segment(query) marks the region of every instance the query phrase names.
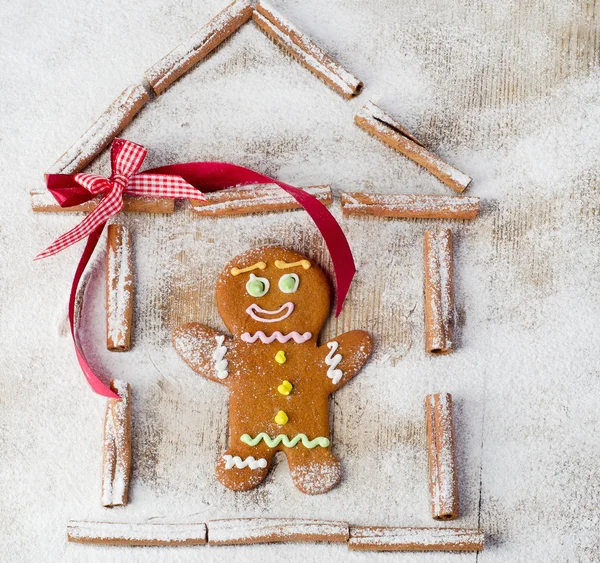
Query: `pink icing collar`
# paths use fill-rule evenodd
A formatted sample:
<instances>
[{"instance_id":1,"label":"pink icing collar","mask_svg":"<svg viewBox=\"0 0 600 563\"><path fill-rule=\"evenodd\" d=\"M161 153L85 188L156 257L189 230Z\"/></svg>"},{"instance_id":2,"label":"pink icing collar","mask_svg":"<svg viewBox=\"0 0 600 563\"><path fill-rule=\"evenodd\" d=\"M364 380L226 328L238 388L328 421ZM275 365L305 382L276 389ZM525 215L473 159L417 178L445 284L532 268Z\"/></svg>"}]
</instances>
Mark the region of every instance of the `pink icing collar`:
<instances>
[{"instance_id":1,"label":"pink icing collar","mask_svg":"<svg viewBox=\"0 0 600 563\"><path fill-rule=\"evenodd\" d=\"M263 331L259 331L252 335L248 332L243 333L241 336L242 341L249 343L255 343L259 338L262 343L269 344L276 340L281 343L285 343L293 339L295 343L301 344L309 340L313 335L309 332L301 334L296 331L283 335L280 331L276 331L270 336L266 336Z\"/></svg>"}]
</instances>

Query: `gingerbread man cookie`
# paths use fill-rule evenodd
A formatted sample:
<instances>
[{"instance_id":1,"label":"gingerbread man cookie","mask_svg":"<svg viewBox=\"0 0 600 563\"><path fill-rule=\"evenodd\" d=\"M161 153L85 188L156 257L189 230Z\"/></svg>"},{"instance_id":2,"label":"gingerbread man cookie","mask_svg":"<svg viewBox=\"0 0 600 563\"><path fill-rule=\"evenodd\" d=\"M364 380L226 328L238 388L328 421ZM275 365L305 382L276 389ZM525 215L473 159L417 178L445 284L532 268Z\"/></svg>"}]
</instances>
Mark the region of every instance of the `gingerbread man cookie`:
<instances>
[{"instance_id":1,"label":"gingerbread man cookie","mask_svg":"<svg viewBox=\"0 0 600 563\"><path fill-rule=\"evenodd\" d=\"M364 331L351 331L318 346L318 335L330 311L330 289L328 279L319 267L305 257L291 250L277 247L265 247L248 251L232 260L218 277L216 293L218 310L232 337L197 323L185 324L174 331L173 342L177 351L192 369L208 379L227 386L230 392L229 415L229 448L218 460L216 472L221 483L232 490L243 491L256 487L267 475L275 453L281 451L286 454L292 479L299 490L308 494L324 493L334 487L341 478L340 462L331 453L329 422L329 396L353 378L368 359L373 347L372 337Z\"/></svg>"}]
</instances>

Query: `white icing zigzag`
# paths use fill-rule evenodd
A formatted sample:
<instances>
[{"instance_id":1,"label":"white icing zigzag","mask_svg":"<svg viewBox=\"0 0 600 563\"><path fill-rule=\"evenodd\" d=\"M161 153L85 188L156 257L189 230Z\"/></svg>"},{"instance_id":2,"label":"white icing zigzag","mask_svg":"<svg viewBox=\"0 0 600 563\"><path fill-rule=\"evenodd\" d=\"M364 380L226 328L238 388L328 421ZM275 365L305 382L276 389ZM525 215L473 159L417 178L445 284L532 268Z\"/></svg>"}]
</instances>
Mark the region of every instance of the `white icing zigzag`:
<instances>
[{"instance_id":1,"label":"white icing zigzag","mask_svg":"<svg viewBox=\"0 0 600 563\"><path fill-rule=\"evenodd\" d=\"M330 350L325 360L325 362L329 367L327 371L327 375L332 381L334 385L338 383L342 377L343 373L341 369L336 369L342 359L341 353L334 355L337 350L339 346L338 341L333 341L326 344Z\"/></svg>"},{"instance_id":2,"label":"white icing zigzag","mask_svg":"<svg viewBox=\"0 0 600 563\"><path fill-rule=\"evenodd\" d=\"M301 344L309 340L313 335L309 332L301 334L296 331L283 335L280 331L276 331L270 336L266 336L263 331L259 331L252 335L248 332L243 333L241 337L242 341L249 343L255 343L260 337L261 343L269 344L276 340L281 343L285 343L292 339L293 339L295 343Z\"/></svg>"},{"instance_id":3,"label":"white icing zigzag","mask_svg":"<svg viewBox=\"0 0 600 563\"><path fill-rule=\"evenodd\" d=\"M215 361L215 367L218 379L224 379L228 377L228 361L224 357L227 352L227 347L223 345L225 337L224 335L219 335L215 337L217 343L217 347L213 354L213 358Z\"/></svg>"},{"instance_id":4,"label":"white icing zigzag","mask_svg":"<svg viewBox=\"0 0 600 563\"><path fill-rule=\"evenodd\" d=\"M226 462L225 470L233 469L234 465L237 469L242 469L248 467L253 470L259 468L267 468L267 463L266 459L262 458L256 459L252 456L246 458L242 460L241 456L234 456L226 454L227 455L222 455Z\"/></svg>"}]
</instances>

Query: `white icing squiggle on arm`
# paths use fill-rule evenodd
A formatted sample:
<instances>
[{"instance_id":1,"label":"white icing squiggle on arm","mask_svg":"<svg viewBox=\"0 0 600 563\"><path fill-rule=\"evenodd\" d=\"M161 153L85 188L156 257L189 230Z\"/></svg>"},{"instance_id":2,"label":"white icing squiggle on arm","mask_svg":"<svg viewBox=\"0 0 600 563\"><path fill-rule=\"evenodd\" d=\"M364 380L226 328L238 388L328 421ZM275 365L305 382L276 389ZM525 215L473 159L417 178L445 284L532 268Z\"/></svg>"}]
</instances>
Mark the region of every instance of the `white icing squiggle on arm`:
<instances>
[{"instance_id":1,"label":"white icing squiggle on arm","mask_svg":"<svg viewBox=\"0 0 600 563\"><path fill-rule=\"evenodd\" d=\"M281 343L285 343L292 339L293 339L295 343L301 344L309 340L313 335L309 332L305 332L304 334L300 334L296 331L284 335L280 331L276 331L270 336L266 336L263 331L259 331L252 335L248 332L243 333L241 336L242 341L249 343L255 343L259 338L262 343L269 344L276 340Z\"/></svg>"},{"instance_id":2,"label":"white icing squiggle on arm","mask_svg":"<svg viewBox=\"0 0 600 563\"><path fill-rule=\"evenodd\" d=\"M242 469L246 467L250 467L250 469L254 470L258 468L267 468L267 463L266 459L262 458L256 459L252 456L243 459L239 456L234 456L226 454L227 455L222 455L226 462L225 469L229 470L233 468L234 466L238 469Z\"/></svg>"},{"instance_id":3,"label":"white icing squiggle on arm","mask_svg":"<svg viewBox=\"0 0 600 563\"><path fill-rule=\"evenodd\" d=\"M213 354L213 358L215 361L215 366L217 377L220 379L224 379L228 377L228 361L224 357L227 352L227 347L223 345L225 337L224 335L219 335L215 337L217 343L217 347Z\"/></svg>"},{"instance_id":4,"label":"white icing squiggle on arm","mask_svg":"<svg viewBox=\"0 0 600 563\"><path fill-rule=\"evenodd\" d=\"M335 354L339 346L338 341L333 341L326 344L330 351L325 360L325 362L329 367L327 371L327 376L331 379L334 385L338 383L342 377L343 373L341 369L336 369L342 359L341 354Z\"/></svg>"}]
</instances>

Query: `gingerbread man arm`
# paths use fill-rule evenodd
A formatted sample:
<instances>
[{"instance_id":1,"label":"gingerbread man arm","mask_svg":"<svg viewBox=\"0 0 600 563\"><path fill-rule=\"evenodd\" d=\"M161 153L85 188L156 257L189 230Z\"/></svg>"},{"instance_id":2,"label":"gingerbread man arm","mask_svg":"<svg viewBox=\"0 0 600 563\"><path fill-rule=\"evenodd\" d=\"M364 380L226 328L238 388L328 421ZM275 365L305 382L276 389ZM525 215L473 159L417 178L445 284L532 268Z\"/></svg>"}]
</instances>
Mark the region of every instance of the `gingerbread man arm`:
<instances>
[{"instance_id":1,"label":"gingerbread man arm","mask_svg":"<svg viewBox=\"0 0 600 563\"><path fill-rule=\"evenodd\" d=\"M198 374L212 381L226 385L228 381L228 365L227 352L231 349L232 339L222 333L198 323L190 323L176 328L173 332L172 339L175 349L185 362Z\"/></svg>"},{"instance_id":2,"label":"gingerbread man arm","mask_svg":"<svg viewBox=\"0 0 600 563\"><path fill-rule=\"evenodd\" d=\"M356 330L341 335L332 339L320 347L325 357L326 376L331 380L331 393L339 389L352 379L360 370L371 354L373 350L373 340L370 334L364 331Z\"/></svg>"}]
</instances>

